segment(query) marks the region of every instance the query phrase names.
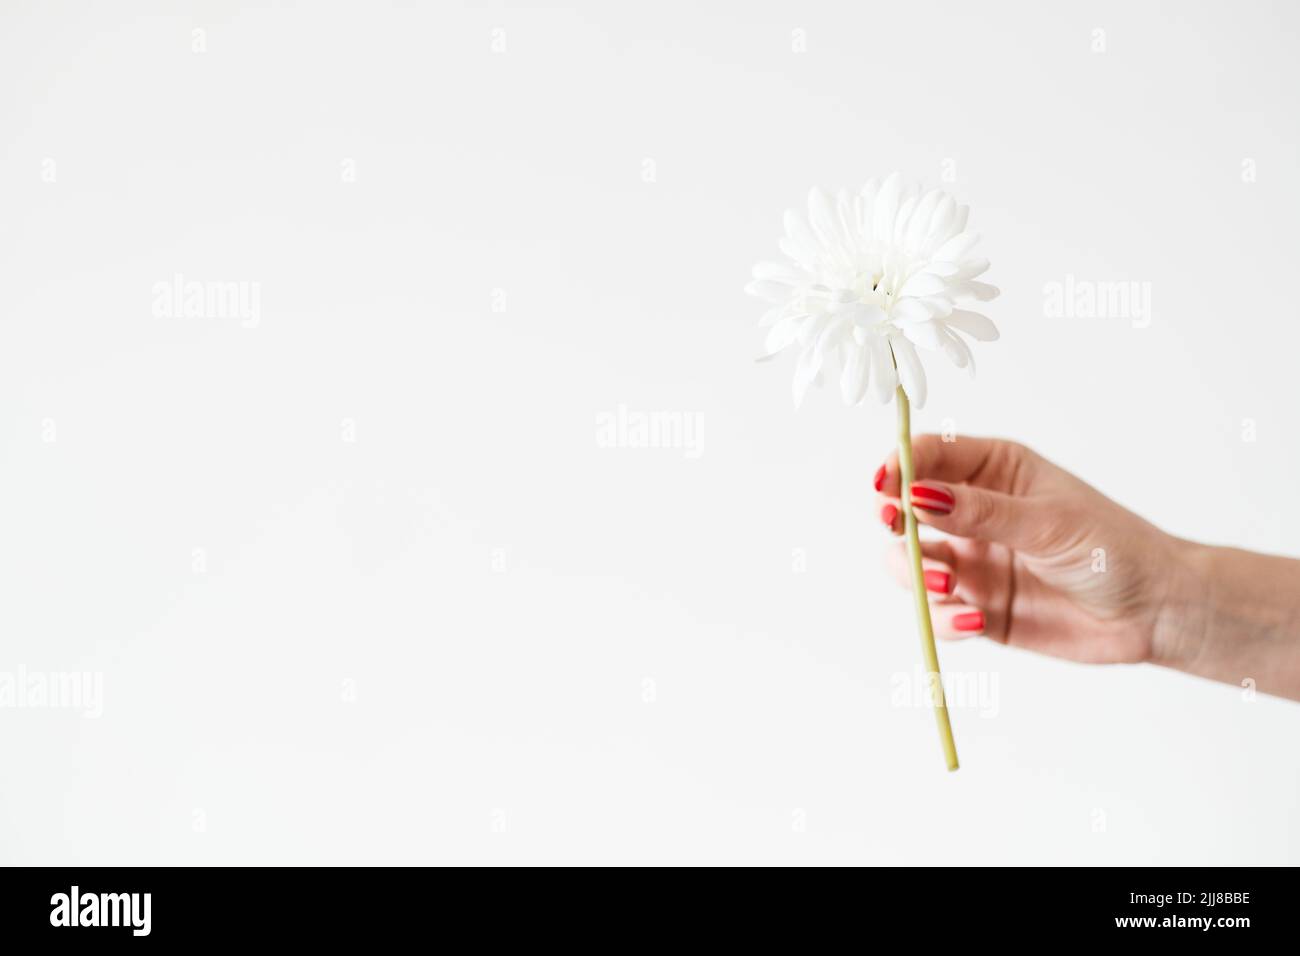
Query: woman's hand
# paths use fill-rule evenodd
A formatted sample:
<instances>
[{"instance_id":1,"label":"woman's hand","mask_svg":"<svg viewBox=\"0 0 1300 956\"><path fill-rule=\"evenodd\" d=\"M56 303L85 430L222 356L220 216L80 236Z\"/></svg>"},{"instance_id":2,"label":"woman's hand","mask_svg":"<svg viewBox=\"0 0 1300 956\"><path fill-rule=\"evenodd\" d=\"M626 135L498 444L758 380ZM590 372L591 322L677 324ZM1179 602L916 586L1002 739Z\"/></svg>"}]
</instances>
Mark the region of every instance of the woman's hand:
<instances>
[{"instance_id":1,"label":"woman's hand","mask_svg":"<svg viewBox=\"0 0 1300 956\"><path fill-rule=\"evenodd\" d=\"M1178 548L1174 539L1024 446L1008 441L964 437L947 443L935 435L921 435L913 442L916 476L911 499L918 521L956 537L922 542L927 589L930 593L936 634L952 640L981 634L1001 642L1077 661L1096 663L1151 661L1158 656L1156 645ZM898 461L894 452L877 473L878 512L896 534L902 531ZM890 552L890 567L901 584L911 587L902 543Z\"/></svg>"},{"instance_id":2,"label":"woman's hand","mask_svg":"<svg viewBox=\"0 0 1300 956\"><path fill-rule=\"evenodd\" d=\"M1237 550L1199 545L1170 536L1024 446L1009 441L964 437L948 443L935 435L922 435L912 442L916 473L911 498L917 520L952 536L921 543L936 635L952 640L978 635L1050 655L1088 663L1151 662L1231 683L1252 682L1260 691L1300 699L1300 561ZM875 475L880 520L902 534L898 460L894 452ZM890 554L890 567L902 586L911 586L902 542Z\"/></svg>"}]
</instances>

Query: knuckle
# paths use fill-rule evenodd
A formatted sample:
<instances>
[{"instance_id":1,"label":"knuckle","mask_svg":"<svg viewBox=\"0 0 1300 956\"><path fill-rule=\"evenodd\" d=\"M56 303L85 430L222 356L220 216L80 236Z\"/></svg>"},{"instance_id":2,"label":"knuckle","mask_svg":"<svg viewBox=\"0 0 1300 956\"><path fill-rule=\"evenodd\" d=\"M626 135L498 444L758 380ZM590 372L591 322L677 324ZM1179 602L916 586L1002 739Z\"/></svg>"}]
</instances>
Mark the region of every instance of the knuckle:
<instances>
[{"instance_id":1,"label":"knuckle","mask_svg":"<svg viewBox=\"0 0 1300 956\"><path fill-rule=\"evenodd\" d=\"M927 433L913 437L913 458L918 471L931 472L937 469L945 451L944 444L937 435Z\"/></svg>"},{"instance_id":2,"label":"knuckle","mask_svg":"<svg viewBox=\"0 0 1300 956\"><path fill-rule=\"evenodd\" d=\"M1070 502L1055 502L1043 508L1044 519L1034 522L1033 545L1037 551L1057 553L1074 550L1082 545L1085 541L1089 524L1084 514Z\"/></svg>"},{"instance_id":3,"label":"knuckle","mask_svg":"<svg viewBox=\"0 0 1300 956\"><path fill-rule=\"evenodd\" d=\"M1006 477L1005 481L1007 491L1012 494L1023 493L1027 488L1036 453L1026 446L1018 442L1008 440L999 443L997 453L999 458L998 472Z\"/></svg>"},{"instance_id":4,"label":"knuckle","mask_svg":"<svg viewBox=\"0 0 1300 956\"><path fill-rule=\"evenodd\" d=\"M976 492L971 495L968 507L968 520L973 527L983 529L995 524L998 517L998 507L992 496L984 493Z\"/></svg>"}]
</instances>

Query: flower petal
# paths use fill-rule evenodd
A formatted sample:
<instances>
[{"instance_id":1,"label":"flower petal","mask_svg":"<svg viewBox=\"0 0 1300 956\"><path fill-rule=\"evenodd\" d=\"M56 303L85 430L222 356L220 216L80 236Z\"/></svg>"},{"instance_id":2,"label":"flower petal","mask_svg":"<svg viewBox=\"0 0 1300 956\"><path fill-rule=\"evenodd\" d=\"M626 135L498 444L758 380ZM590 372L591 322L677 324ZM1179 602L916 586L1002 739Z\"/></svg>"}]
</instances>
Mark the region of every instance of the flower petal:
<instances>
[{"instance_id":1,"label":"flower petal","mask_svg":"<svg viewBox=\"0 0 1300 956\"><path fill-rule=\"evenodd\" d=\"M900 201L892 232L888 238L890 242L897 246L901 247L912 215L921 197L919 187L907 185L901 194Z\"/></svg>"},{"instance_id":2,"label":"flower petal","mask_svg":"<svg viewBox=\"0 0 1300 956\"><path fill-rule=\"evenodd\" d=\"M938 319L945 319L953 310L953 302L945 295L926 296L921 300L923 305L929 310L931 318Z\"/></svg>"},{"instance_id":3,"label":"flower petal","mask_svg":"<svg viewBox=\"0 0 1300 956\"><path fill-rule=\"evenodd\" d=\"M963 260L979 241L979 235L975 233L961 232L944 242L933 254L932 258L940 261L958 263Z\"/></svg>"},{"instance_id":4,"label":"flower petal","mask_svg":"<svg viewBox=\"0 0 1300 956\"><path fill-rule=\"evenodd\" d=\"M765 338L764 345L765 353L769 356L777 354L792 344L797 340L801 322L795 317L789 317L778 322L770 328Z\"/></svg>"},{"instance_id":5,"label":"flower petal","mask_svg":"<svg viewBox=\"0 0 1300 956\"><path fill-rule=\"evenodd\" d=\"M950 195L943 193L936 205L926 235L921 247L922 251L934 248L945 243L952 234L952 219L956 209L956 204Z\"/></svg>"},{"instance_id":6,"label":"flower petal","mask_svg":"<svg viewBox=\"0 0 1300 956\"><path fill-rule=\"evenodd\" d=\"M924 272L920 272L907 279L899 291L899 296L924 296L935 295L944 291L945 283L941 277Z\"/></svg>"},{"instance_id":7,"label":"flower petal","mask_svg":"<svg viewBox=\"0 0 1300 956\"><path fill-rule=\"evenodd\" d=\"M810 224L814 233L825 247L833 250L842 246L842 240L838 213L833 199L826 191L815 186L810 192L808 200Z\"/></svg>"},{"instance_id":8,"label":"flower petal","mask_svg":"<svg viewBox=\"0 0 1300 956\"><path fill-rule=\"evenodd\" d=\"M944 194L942 190L936 188L926 193L919 202L909 221L903 244L904 248L909 252L916 252L928 235L935 208Z\"/></svg>"},{"instance_id":9,"label":"flower petal","mask_svg":"<svg viewBox=\"0 0 1300 956\"><path fill-rule=\"evenodd\" d=\"M898 383L897 373L888 344L883 337L877 337L870 341L872 374L872 391L881 403L887 403L893 395Z\"/></svg>"},{"instance_id":10,"label":"flower petal","mask_svg":"<svg viewBox=\"0 0 1300 956\"><path fill-rule=\"evenodd\" d=\"M909 322L899 330L908 340L923 348L930 350L940 350L944 348L943 327L936 321Z\"/></svg>"},{"instance_id":11,"label":"flower petal","mask_svg":"<svg viewBox=\"0 0 1300 956\"><path fill-rule=\"evenodd\" d=\"M850 336L853 326L852 322L846 320L841 316L837 315L832 318L818 336L813 346L814 350L820 354L823 360L840 345L842 341Z\"/></svg>"},{"instance_id":12,"label":"flower petal","mask_svg":"<svg viewBox=\"0 0 1300 956\"><path fill-rule=\"evenodd\" d=\"M980 301L988 301L994 299L1000 294L1000 290L995 286L985 283L968 279L963 279L955 282L949 282L948 291L952 296L971 296Z\"/></svg>"},{"instance_id":13,"label":"flower petal","mask_svg":"<svg viewBox=\"0 0 1300 956\"><path fill-rule=\"evenodd\" d=\"M952 221L952 226L954 233L965 232L969 214L969 206L965 205L958 205Z\"/></svg>"},{"instance_id":14,"label":"flower petal","mask_svg":"<svg viewBox=\"0 0 1300 956\"><path fill-rule=\"evenodd\" d=\"M942 333L942 346L944 351L958 368L969 368L972 376L974 375L974 359L969 347L961 337L944 329Z\"/></svg>"},{"instance_id":15,"label":"flower petal","mask_svg":"<svg viewBox=\"0 0 1300 956\"><path fill-rule=\"evenodd\" d=\"M891 339L891 344L898 369L899 380L912 405L919 409L924 406L926 399L926 380L924 370L919 358L911 343L901 336L896 336Z\"/></svg>"},{"instance_id":16,"label":"flower petal","mask_svg":"<svg viewBox=\"0 0 1300 956\"><path fill-rule=\"evenodd\" d=\"M841 377L841 388L843 401L849 405L858 405L865 396L870 377L871 357L871 345L855 345L846 348L844 367Z\"/></svg>"},{"instance_id":17,"label":"flower petal","mask_svg":"<svg viewBox=\"0 0 1300 956\"><path fill-rule=\"evenodd\" d=\"M822 361L821 357L815 350L807 349L800 356L795 371L792 386L792 392L794 403L796 408L800 407L808 389L819 375Z\"/></svg>"},{"instance_id":18,"label":"flower petal","mask_svg":"<svg viewBox=\"0 0 1300 956\"><path fill-rule=\"evenodd\" d=\"M945 324L969 335L979 341L996 341L999 337L999 332L994 323L985 315L967 310L954 310L944 320Z\"/></svg>"},{"instance_id":19,"label":"flower petal","mask_svg":"<svg viewBox=\"0 0 1300 956\"><path fill-rule=\"evenodd\" d=\"M886 315L881 307L875 304L857 303L851 308L849 317L859 329L869 330L879 323L885 321Z\"/></svg>"},{"instance_id":20,"label":"flower petal","mask_svg":"<svg viewBox=\"0 0 1300 956\"><path fill-rule=\"evenodd\" d=\"M958 276L961 271L961 267L955 263L932 260L923 267L922 272L946 278Z\"/></svg>"},{"instance_id":21,"label":"flower petal","mask_svg":"<svg viewBox=\"0 0 1300 956\"><path fill-rule=\"evenodd\" d=\"M910 297L908 298L901 298L890 308L890 318L896 321L907 322L916 322L927 321L932 318L931 312L919 298Z\"/></svg>"}]
</instances>

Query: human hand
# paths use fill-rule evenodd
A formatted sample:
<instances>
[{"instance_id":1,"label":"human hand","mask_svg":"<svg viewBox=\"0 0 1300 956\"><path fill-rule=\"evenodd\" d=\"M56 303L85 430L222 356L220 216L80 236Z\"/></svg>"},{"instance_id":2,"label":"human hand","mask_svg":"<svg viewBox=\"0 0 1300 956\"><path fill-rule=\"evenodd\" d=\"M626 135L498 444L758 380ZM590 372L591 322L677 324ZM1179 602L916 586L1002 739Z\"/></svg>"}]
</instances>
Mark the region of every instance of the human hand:
<instances>
[{"instance_id":1,"label":"human hand","mask_svg":"<svg viewBox=\"0 0 1300 956\"><path fill-rule=\"evenodd\" d=\"M936 635L950 640L982 635L1004 643L1071 660L1094 663L1143 662L1161 657L1162 619L1175 564L1181 560L1180 542L1026 447L1010 441L963 437L949 443L930 433L912 440L916 475L911 497L916 519L953 537L922 541L923 564ZM877 512L895 534L902 534L899 465L895 451L876 474ZM911 587L905 547L902 542L889 553L889 564L900 585Z\"/></svg>"}]
</instances>

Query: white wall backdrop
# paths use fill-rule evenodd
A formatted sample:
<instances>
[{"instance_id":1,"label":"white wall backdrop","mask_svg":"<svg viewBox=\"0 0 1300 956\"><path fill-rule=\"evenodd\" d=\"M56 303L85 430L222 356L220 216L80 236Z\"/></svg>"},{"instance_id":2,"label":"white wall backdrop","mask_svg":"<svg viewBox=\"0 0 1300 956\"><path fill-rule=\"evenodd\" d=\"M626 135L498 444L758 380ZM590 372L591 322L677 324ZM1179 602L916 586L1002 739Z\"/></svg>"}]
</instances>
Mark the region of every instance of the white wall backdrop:
<instances>
[{"instance_id":1,"label":"white wall backdrop","mask_svg":"<svg viewBox=\"0 0 1300 956\"><path fill-rule=\"evenodd\" d=\"M0 22L0 588L0 862L98 864L284 862L1285 863L1299 863L1300 706L1148 667L1080 667L976 641L940 648L944 668L980 691L953 713L963 770L945 774L931 714L898 699L921 660L908 597L885 574L870 477L894 440L892 409L845 409L831 390L791 408L788 363L758 365L760 304L741 293L753 260L773 257L782 213L815 184L851 186L895 168L968 201L1003 297L991 309L1004 338L979 352L979 379L931 363L931 399L915 426L1022 439L1162 526L1189 537L1298 555L1296 424L1298 151L1296 6L1284 3L906 3L402 4L6 3ZM1044 289L1073 281L1142 283L1151 313L1111 318L1049 317ZM684 426L672 448L638 448L620 422L648 414ZM188 283L213 296L186 306Z\"/></svg>"}]
</instances>

